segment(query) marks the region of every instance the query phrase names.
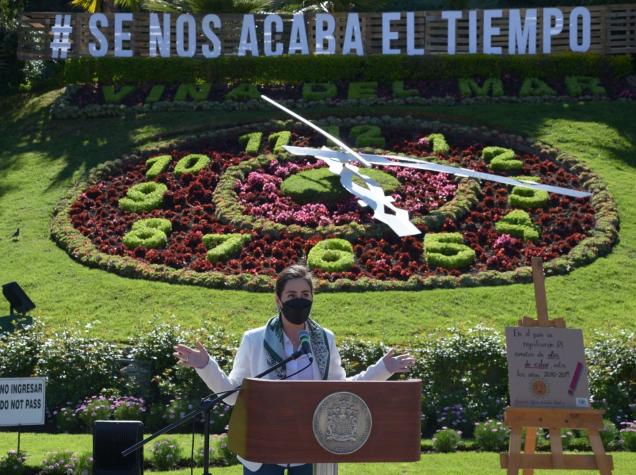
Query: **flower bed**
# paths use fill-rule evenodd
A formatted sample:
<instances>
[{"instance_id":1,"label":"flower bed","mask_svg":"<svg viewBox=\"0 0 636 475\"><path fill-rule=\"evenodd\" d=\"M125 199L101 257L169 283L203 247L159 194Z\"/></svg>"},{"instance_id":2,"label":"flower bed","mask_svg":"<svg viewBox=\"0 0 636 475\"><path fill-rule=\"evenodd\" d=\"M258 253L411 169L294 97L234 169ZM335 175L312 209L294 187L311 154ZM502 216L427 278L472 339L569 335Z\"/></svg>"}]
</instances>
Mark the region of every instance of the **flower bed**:
<instances>
[{"instance_id":1,"label":"flower bed","mask_svg":"<svg viewBox=\"0 0 636 475\"><path fill-rule=\"evenodd\" d=\"M365 104L414 104L418 105L439 103L448 104L499 101L568 101L594 98L632 100L636 98L636 90L624 78L587 76L570 76L553 80L504 74L500 77L453 78L433 80L377 81L356 82L343 80L323 83L269 83L262 84L215 82L195 84L185 83L126 85L117 87L107 84L71 84L53 107L53 114L59 118L68 118L116 115L123 113L174 110L242 110L267 109L271 107L259 98L262 93L293 107L326 106Z\"/></svg>"},{"instance_id":2,"label":"flower bed","mask_svg":"<svg viewBox=\"0 0 636 475\"><path fill-rule=\"evenodd\" d=\"M463 242L445 248L467 247L474 252L474 259L463 259L460 266L439 264L446 259L426 261L423 235L398 238L388 227L372 219L372 211L358 206L354 197L347 195L333 202L298 203L282 192L280 184L290 176L322 167L316 159L271 152L277 144L267 138L282 130L294 145L323 146L324 140L308 129L286 123L268 123L218 131L201 136L182 138L167 148L148 151L99 166L55 211L51 236L75 258L85 263L124 275L214 287L272 290L274 276L285 266L305 260L314 246L324 239L341 238L351 242L353 263L344 270L314 268L319 288L331 290L414 289L437 287L486 285L530 281L530 257L542 256L548 273L565 273L610 251L618 236L618 216L615 204L601 180L574 159L516 137L479 129L402 119L357 118L327 120L325 125L335 126L342 137L351 143L350 130L358 125L379 126L386 141L385 150L492 173L491 162L481 156L485 147L494 146L512 150L514 159L523 163L522 169L500 174L529 176L548 184L593 191L593 198L579 200L550 194L547 204L523 210L529 220L522 225L538 231L530 240L515 234L517 224L508 219L503 233L497 224L510 214L521 213L508 202L512 191L506 186L485 181L480 187L475 181L425 172L388 167L382 170L400 183L392 194L398 207L408 209L415 225L424 233L460 233ZM146 171L157 163L153 158L164 155L172 157L164 171L151 180L167 187L160 208L126 212L119 204L131 188L139 190L139 184L149 182ZM173 225L165 240L152 241L153 246L125 246L124 237L137 222L149 218L165 218ZM210 162L198 171L174 173L179 161L193 154L204 154ZM242 234L223 258L207 258L221 244L205 235ZM238 138L252 133L263 134L258 157L247 155ZM439 138L427 139L434 133L442 134L449 147L446 152L432 152ZM148 226L135 225L151 234ZM157 187L150 187L151 198Z\"/></svg>"}]
</instances>

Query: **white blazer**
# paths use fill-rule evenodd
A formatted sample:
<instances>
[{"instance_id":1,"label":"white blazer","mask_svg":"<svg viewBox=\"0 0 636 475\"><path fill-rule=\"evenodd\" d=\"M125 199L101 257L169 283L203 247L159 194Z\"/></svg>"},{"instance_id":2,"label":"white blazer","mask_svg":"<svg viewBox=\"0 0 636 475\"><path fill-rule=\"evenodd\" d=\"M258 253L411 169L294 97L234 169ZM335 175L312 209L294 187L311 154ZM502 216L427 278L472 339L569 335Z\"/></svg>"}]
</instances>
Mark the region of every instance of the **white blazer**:
<instances>
[{"instance_id":1,"label":"white blazer","mask_svg":"<svg viewBox=\"0 0 636 475\"><path fill-rule=\"evenodd\" d=\"M240 385L244 378L253 377L268 369L267 357L264 346L264 341L266 326L245 332L235 357L233 367L229 375L225 374L215 360L211 357L205 367L196 369L197 373L211 390L216 393L232 389ZM362 372L354 376L347 378L341 362L341 358L336 346L334 334L329 330L325 329L329 345L330 355L328 378L332 380L365 381L385 381L392 375L386 368L382 359ZM262 464L245 460L239 457L244 466L253 471L259 470ZM321 380L321 375L315 359L312 365L314 380ZM235 393L223 401L233 406L239 393ZM275 379L275 372L268 376Z\"/></svg>"}]
</instances>

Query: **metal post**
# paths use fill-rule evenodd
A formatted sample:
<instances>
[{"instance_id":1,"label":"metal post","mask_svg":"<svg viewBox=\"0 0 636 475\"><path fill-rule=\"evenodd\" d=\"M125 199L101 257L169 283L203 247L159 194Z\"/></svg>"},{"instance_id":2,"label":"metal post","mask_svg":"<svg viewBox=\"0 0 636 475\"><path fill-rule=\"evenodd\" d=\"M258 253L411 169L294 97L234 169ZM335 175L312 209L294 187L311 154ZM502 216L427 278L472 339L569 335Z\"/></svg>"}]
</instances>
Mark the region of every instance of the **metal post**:
<instances>
[{"instance_id":1,"label":"metal post","mask_svg":"<svg viewBox=\"0 0 636 475\"><path fill-rule=\"evenodd\" d=\"M338 463L318 463L313 465L313 475L338 475Z\"/></svg>"}]
</instances>

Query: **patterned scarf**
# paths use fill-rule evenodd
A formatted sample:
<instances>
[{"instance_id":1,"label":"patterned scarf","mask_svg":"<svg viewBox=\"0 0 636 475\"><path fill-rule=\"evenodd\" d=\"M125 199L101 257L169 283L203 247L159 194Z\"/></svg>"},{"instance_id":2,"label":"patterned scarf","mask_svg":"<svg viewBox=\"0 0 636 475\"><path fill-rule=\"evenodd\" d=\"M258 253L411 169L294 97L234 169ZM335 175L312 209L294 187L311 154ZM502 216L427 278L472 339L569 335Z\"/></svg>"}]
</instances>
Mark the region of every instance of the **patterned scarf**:
<instances>
[{"instance_id":1,"label":"patterned scarf","mask_svg":"<svg viewBox=\"0 0 636 475\"><path fill-rule=\"evenodd\" d=\"M327 335L323 328L317 323L311 319L307 319L307 326L313 355L320 371L323 380L327 380L329 375L329 369L330 353ZM270 367L283 361L285 353L284 349L283 330L282 320L280 316L275 316L268 321L265 332L264 345L267 356L267 363ZM277 379L282 379L286 377L286 370L284 366L273 373L271 377Z\"/></svg>"}]
</instances>

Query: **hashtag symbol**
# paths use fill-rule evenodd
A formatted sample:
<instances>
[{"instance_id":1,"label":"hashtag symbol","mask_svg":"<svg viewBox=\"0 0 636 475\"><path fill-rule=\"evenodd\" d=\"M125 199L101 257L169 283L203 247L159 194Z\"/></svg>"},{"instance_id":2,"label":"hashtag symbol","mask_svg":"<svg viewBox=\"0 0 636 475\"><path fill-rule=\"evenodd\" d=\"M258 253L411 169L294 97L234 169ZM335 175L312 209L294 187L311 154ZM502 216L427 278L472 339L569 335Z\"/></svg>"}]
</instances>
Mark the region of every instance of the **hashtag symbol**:
<instances>
[{"instance_id":1,"label":"hashtag symbol","mask_svg":"<svg viewBox=\"0 0 636 475\"><path fill-rule=\"evenodd\" d=\"M73 28L71 25L71 15L69 14L64 15L58 14L55 19L55 23L51 30L53 34L53 38L50 45L52 52L52 58L55 59L59 58L62 59L66 59L71 46L70 37Z\"/></svg>"}]
</instances>

